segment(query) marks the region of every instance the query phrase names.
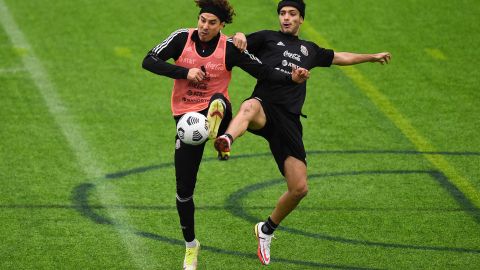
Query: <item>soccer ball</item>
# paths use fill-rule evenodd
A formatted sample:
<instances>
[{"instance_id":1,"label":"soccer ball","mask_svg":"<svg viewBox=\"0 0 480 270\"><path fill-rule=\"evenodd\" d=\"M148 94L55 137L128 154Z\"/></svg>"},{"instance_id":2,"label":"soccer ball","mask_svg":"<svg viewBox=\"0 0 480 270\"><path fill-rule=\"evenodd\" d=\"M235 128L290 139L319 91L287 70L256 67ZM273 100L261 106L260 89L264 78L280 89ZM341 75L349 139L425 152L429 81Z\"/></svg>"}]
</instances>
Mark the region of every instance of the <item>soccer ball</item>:
<instances>
[{"instance_id":1,"label":"soccer ball","mask_svg":"<svg viewBox=\"0 0 480 270\"><path fill-rule=\"evenodd\" d=\"M208 139L209 133L209 127L207 119L204 115L196 112L190 112L183 115L180 119L177 124L177 134L181 141L187 144L192 145L199 145L203 143Z\"/></svg>"}]
</instances>

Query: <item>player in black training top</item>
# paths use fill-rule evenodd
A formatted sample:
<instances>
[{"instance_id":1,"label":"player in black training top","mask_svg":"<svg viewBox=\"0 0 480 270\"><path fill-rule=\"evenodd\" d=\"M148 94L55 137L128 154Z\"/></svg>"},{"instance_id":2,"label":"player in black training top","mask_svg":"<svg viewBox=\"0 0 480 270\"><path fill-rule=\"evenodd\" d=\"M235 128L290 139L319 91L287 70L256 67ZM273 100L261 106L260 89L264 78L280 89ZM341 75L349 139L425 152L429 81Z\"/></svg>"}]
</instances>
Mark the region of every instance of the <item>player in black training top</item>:
<instances>
[{"instance_id":1,"label":"player in black training top","mask_svg":"<svg viewBox=\"0 0 480 270\"><path fill-rule=\"evenodd\" d=\"M274 210L265 222L255 224L255 231L258 243L257 254L262 264L270 264L270 245L274 230L287 215L293 211L308 191L307 180L306 155L302 138L302 126L300 120L306 95L306 82L298 85L283 85L258 81L251 97L244 101L237 115L231 122L225 134L217 138L214 145L217 150L225 160L229 158L231 143L247 130L266 139L280 171L286 179L288 190L280 197ZM332 65L351 65L369 62L389 63L391 57L390 53L386 52L374 54L360 54L344 52L335 52L329 49L325 49L312 42L299 39L298 34L305 17L305 4L303 0L289 1L284 0L279 2L277 9L281 30L277 32L265 30L248 35L246 41L248 51L254 54L264 63L286 74L290 73L292 67L300 67L310 70L316 67L328 67Z\"/></svg>"}]
</instances>

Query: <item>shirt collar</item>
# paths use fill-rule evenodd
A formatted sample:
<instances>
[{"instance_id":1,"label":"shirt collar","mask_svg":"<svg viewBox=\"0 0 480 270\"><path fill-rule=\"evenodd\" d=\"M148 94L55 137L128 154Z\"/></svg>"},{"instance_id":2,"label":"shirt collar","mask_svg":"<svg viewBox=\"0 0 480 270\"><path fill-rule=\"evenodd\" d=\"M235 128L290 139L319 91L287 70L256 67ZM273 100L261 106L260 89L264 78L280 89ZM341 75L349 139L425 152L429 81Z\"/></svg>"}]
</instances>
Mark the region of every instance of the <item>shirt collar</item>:
<instances>
[{"instance_id":1,"label":"shirt collar","mask_svg":"<svg viewBox=\"0 0 480 270\"><path fill-rule=\"evenodd\" d=\"M195 30L192 35L190 39L196 43L200 42L201 43L206 45L213 46L217 44L220 38L220 33L215 37L211 40L207 42L204 42L200 41L198 34L198 30Z\"/></svg>"},{"instance_id":2,"label":"shirt collar","mask_svg":"<svg viewBox=\"0 0 480 270\"><path fill-rule=\"evenodd\" d=\"M299 38L300 37L288 34L283 33L280 29L278 32L285 37L291 40L298 40Z\"/></svg>"}]
</instances>

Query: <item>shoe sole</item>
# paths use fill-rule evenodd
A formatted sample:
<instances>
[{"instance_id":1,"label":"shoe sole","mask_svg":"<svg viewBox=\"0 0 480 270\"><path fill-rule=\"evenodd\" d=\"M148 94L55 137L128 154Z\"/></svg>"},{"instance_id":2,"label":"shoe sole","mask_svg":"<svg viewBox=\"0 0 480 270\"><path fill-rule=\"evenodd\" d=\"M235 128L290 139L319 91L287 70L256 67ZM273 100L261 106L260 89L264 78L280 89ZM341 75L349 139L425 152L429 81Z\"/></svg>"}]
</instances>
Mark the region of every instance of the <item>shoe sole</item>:
<instances>
[{"instance_id":1,"label":"shoe sole","mask_svg":"<svg viewBox=\"0 0 480 270\"><path fill-rule=\"evenodd\" d=\"M257 240L257 256L262 264L263 265L268 265L265 262L261 253L260 241L259 236L258 228L258 224L257 223L254 227L254 233Z\"/></svg>"},{"instance_id":2,"label":"shoe sole","mask_svg":"<svg viewBox=\"0 0 480 270\"><path fill-rule=\"evenodd\" d=\"M211 104L209 108L207 119L209 124L209 138L214 140L217 136L220 125L224 115L224 108L222 102L219 100L214 100Z\"/></svg>"}]
</instances>

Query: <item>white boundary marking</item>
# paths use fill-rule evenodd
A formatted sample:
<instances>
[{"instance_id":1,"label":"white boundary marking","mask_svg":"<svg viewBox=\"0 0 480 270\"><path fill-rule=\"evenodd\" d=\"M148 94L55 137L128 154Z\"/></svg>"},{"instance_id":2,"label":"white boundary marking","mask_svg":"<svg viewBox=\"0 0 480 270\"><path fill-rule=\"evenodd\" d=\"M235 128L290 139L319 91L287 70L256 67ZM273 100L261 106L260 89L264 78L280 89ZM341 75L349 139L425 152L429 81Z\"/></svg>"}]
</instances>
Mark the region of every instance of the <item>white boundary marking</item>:
<instances>
[{"instance_id":1,"label":"white boundary marking","mask_svg":"<svg viewBox=\"0 0 480 270\"><path fill-rule=\"evenodd\" d=\"M0 68L0 74L15 74L20 73L27 72L27 69L23 67L13 67L9 68Z\"/></svg>"},{"instance_id":2,"label":"white boundary marking","mask_svg":"<svg viewBox=\"0 0 480 270\"><path fill-rule=\"evenodd\" d=\"M82 135L81 129L75 122L72 116L64 105L41 62L35 55L31 47L20 28L17 25L10 13L4 1L0 0L0 22L14 47L24 49L27 53L22 57L22 62L25 69L30 75L34 83L41 94L53 118L67 140L81 168L89 179L95 179L102 176L102 168L106 168L99 161L91 150L87 142ZM122 208L117 208L113 211L106 207L109 218L121 224L114 226L137 269L147 269L155 267L154 261L149 258L149 253L147 248L143 247L139 237L135 235L129 229L130 219L127 212ZM110 205L122 205L120 200L116 195L116 189L115 185L97 181L97 191L103 206Z\"/></svg>"}]
</instances>

